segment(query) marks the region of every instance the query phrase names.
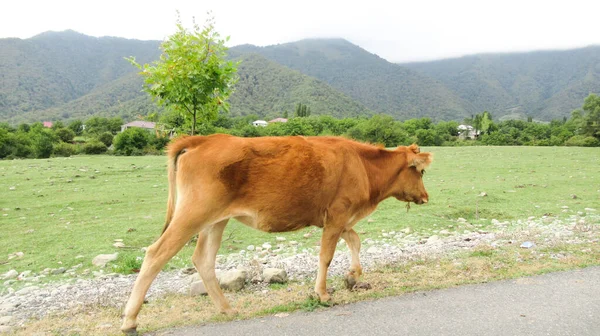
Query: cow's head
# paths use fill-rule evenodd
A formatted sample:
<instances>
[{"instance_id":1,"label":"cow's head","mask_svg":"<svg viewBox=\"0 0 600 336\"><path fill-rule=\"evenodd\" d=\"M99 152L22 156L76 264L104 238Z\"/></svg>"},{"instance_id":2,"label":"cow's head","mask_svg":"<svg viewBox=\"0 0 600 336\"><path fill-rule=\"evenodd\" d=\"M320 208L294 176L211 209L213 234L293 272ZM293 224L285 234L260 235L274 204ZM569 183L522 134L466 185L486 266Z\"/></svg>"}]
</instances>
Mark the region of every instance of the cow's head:
<instances>
[{"instance_id":1,"label":"cow's head","mask_svg":"<svg viewBox=\"0 0 600 336\"><path fill-rule=\"evenodd\" d=\"M415 144L407 147L399 147L397 151L406 153L406 164L401 168L399 176L396 182L394 190L398 191L393 195L399 200L409 202L413 202L417 204L422 204L427 203L429 198L422 179L426 169L432 161L433 157L432 153L420 153L419 147Z\"/></svg>"}]
</instances>

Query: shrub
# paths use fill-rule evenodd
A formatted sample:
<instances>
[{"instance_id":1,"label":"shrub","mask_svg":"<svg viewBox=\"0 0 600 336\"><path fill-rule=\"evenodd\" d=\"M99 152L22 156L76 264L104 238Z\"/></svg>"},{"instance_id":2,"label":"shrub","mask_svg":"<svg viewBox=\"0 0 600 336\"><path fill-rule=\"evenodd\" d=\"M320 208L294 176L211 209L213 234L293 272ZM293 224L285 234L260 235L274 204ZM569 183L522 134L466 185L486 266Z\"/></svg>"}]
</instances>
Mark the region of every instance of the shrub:
<instances>
[{"instance_id":1,"label":"shrub","mask_svg":"<svg viewBox=\"0 0 600 336\"><path fill-rule=\"evenodd\" d=\"M590 136L578 135L576 135L567 140L565 143L566 146L571 146L592 147L596 147L600 146L600 141L594 137Z\"/></svg>"},{"instance_id":2,"label":"shrub","mask_svg":"<svg viewBox=\"0 0 600 336\"><path fill-rule=\"evenodd\" d=\"M143 150L152 140L152 135L145 130L140 128L130 128L119 134L113 140L115 151L118 154L130 156L131 155L141 155Z\"/></svg>"},{"instance_id":3,"label":"shrub","mask_svg":"<svg viewBox=\"0 0 600 336\"><path fill-rule=\"evenodd\" d=\"M103 134L98 135L97 140L103 143L108 147L109 147L112 145L114 137L112 133L108 132L101 133Z\"/></svg>"},{"instance_id":4,"label":"shrub","mask_svg":"<svg viewBox=\"0 0 600 336\"><path fill-rule=\"evenodd\" d=\"M55 133L58 138L63 142L72 142L75 136L75 132L72 130L68 128L60 128L55 130Z\"/></svg>"},{"instance_id":5,"label":"shrub","mask_svg":"<svg viewBox=\"0 0 600 336\"><path fill-rule=\"evenodd\" d=\"M82 149L82 151L86 154L101 154L106 152L107 150L107 146L103 143L97 140L92 140L84 145Z\"/></svg>"},{"instance_id":6,"label":"shrub","mask_svg":"<svg viewBox=\"0 0 600 336\"><path fill-rule=\"evenodd\" d=\"M75 154L76 153L76 149L74 145L68 143L62 142L59 143L54 145L53 148L53 155L56 156L64 157L68 157Z\"/></svg>"},{"instance_id":7,"label":"shrub","mask_svg":"<svg viewBox=\"0 0 600 336\"><path fill-rule=\"evenodd\" d=\"M160 150L164 149L169 142L171 140L167 137L155 137L151 142L152 145L155 149L160 151Z\"/></svg>"},{"instance_id":8,"label":"shrub","mask_svg":"<svg viewBox=\"0 0 600 336\"><path fill-rule=\"evenodd\" d=\"M53 131L49 129L38 127L32 127L29 133L32 141L32 147L33 153L35 158L48 158L51 156L53 149L53 143L57 141L57 138Z\"/></svg>"}]
</instances>

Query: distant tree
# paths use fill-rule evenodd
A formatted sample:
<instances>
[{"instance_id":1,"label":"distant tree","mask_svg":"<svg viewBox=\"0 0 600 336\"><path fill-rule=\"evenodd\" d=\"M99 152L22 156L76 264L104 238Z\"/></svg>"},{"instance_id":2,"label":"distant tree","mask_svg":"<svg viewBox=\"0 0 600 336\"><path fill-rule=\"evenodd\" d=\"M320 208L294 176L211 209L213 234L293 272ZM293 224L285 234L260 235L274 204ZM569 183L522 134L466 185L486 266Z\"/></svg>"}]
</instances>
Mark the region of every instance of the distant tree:
<instances>
[{"instance_id":1,"label":"distant tree","mask_svg":"<svg viewBox=\"0 0 600 336\"><path fill-rule=\"evenodd\" d=\"M83 122L80 120L73 120L67 127L70 129L74 132L76 136L81 136L83 132Z\"/></svg>"},{"instance_id":2,"label":"distant tree","mask_svg":"<svg viewBox=\"0 0 600 336\"><path fill-rule=\"evenodd\" d=\"M295 116L298 117L306 117L310 116L310 109L307 105L300 103L297 104L296 109Z\"/></svg>"},{"instance_id":3,"label":"distant tree","mask_svg":"<svg viewBox=\"0 0 600 336\"><path fill-rule=\"evenodd\" d=\"M106 132L102 133L97 136L97 140L105 144L107 146L105 147L110 147L112 144L114 136L113 135L111 132Z\"/></svg>"},{"instance_id":4,"label":"distant tree","mask_svg":"<svg viewBox=\"0 0 600 336\"><path fill-rule=\"evenodd\" d=\"M581 131L585 135L594 137L600 140L600 96L595 94L591 94L584 100L583 111L586 113L583 117L583 123Z\"/></svg>"},{"instance_id":5,"label":"distant tree","mask_svg":"<svg viewBox=\"0 0 600 336\"><path fill-rule=\"evenodd\" d=\"M52 125L51 129L56 130L63 128L65 128L65 126L63 122L61 121L55 121Z\"/></svg>"},{"instance_id":6,"label":"distant tree","mask_svg":"<svg viewBox=\"0 0 600 336\"><path fill-rule=\"evenodd\" d=\"M482 124L483 118L482 114L477 114L473 119L473 126L476 136L482 128Z\"/></svg>"},{"instance_id":7,"label":"distant tree","mask_svg":"<svg viewBox=\"0 0 600 336\"><path fill-rule=\"evenodd\" d=\"M123 121L120 117L109 118L111 119L100 117L92 117L86 121L86 127L85 132L90 135L97 135L105 132L109 132L114 135L120 132Z\"/></svg>"},{"instance_id":8,"label":"distant tree","mask_svg":"<svg viewBox=\"0 0 600 336\"><path fill-rule=\"evenodd\" d=\"M492 128L493 123L491 114L487 111L484 111L481 118L481 131L485 134L489 134Z\"/></svg>"},{"instance_id":9,"label":"distant tree","mask_svg":"<svg viewBox=\"0 0 600 336\"><path fill-rule=\"evenodd\" d=\"M149 64L140 65L136 62L134 56L126 59L141 70L141 75L145 77L144 88L160 105L174 108L191 119L191 135L195 134L198 119L206 121L216 119L219 107L228 108L226 101L232 91L232 87L237 80L237 63L226 60L226 50L225 43L228 39L222 40L214 27L214 19L210 16L202 30L196 23L191 31L183 26L179 18L177 20L177 31L161 44L162 54L159 61Z\"/></svg>"},{"instance_id":10,"label":"distant tree","mask_svg":"<svg viewBox=\"0 0 600 336\"><path fill-rule=\"evenodd\" d=\"M152 122L158 122L159 120L159 114L156 112L150 112L146 117L145 115L144 120Z\"/></svg>"},{"instance_id":11,"label":"distant tree","mask_svg":"<svg viewBox=\"0 0 600 336\"><path fill-rule=\"evenodd\" d=\"M140 155L144 152L142 151L152 140L152 136L145 130L140 128L132 127L134 128L129 128L123 132L118 134L114 139L113 142L116 152L119 154L130 156L131 155Z\"/></svg>"},{"instance_id":12,"label":"distant tree","mask_svg":"<svg viewBox=\"0 0 600 336\"><path fill-rule=\"evenodd\" d=\"M173 130L182 133L188 133L189 131L186 127L186 121L185 116L176 110L170 109L161 115L159 122L164 125L167 130Z\"/></svg>"},{"instance_id":13,"label":"distant tree","mask_svg":"<svg viewBox=\"0 0 600 336\"><path fill-rule=\"evenodd\" d=\"M288 116L288 112L286 109L283 114L283 118L286 118L287 120Z\"/></svg>"},{"instance_id":14,"label":"distant tree","mask_svg":"<svg viewBox=\"0 0 600 336\"><path fill-rule=\"evenodd\" d=\"M18 131L25 132L29 132L30 128L30 125L25 123L23 123L18 126Z\"/></svg>"},{"instance_id":15,"label":"distant tree","mask_svg":"<svg viewBox=\"0 0 600 336\"><path fill-rule=\"evenodd\" d=\"M69 142L73 141L73 140L75 136L75 132L69 128L63 128L65 127L57 129L55 131L56 136L60 139L60 141L68 143Z\"/></svg>"},{"instance_id":16,"label":"distant tree","mask_svg":"<svg viewBox=\"0 0 600 336\"><path fill-rule=\"evenodd\" d=\"M30 139L31 137L33 154L35 158L48 158L51 156L53 149L53 143L57 142L57 138L53 131L40 125L36 127L31 127L29 134Z\"/></svg>"}]
</instances>

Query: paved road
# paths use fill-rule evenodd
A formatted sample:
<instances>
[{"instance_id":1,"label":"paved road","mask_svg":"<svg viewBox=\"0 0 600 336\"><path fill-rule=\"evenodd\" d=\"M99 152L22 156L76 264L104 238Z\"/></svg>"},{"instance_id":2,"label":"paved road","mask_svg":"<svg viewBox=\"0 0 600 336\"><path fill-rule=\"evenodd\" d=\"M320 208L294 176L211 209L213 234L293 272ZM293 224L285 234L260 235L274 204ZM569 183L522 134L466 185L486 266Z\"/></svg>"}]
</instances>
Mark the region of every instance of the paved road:
<instances>
[{"instance_id":1,"label":"paved road","mask_svg":"<svg viewBox=\"0 0 600 336\"><path fill-rule=\"evenodd\" d=\"M206 335L232 336L251 335L269 336L302 335L320 336L331 335L408 335L412 336L427 335L521 335L525 336L544 335L555 335L600 336L600 267L591 267L583 270L554 273L540 276L425 292L421 292L373 301L340 306L314 313L295 313L285 317L269 317L244 321L210 324L194 327L166 330L152 335L175 335L179 336Z\"/></svg>"}]
</instances>

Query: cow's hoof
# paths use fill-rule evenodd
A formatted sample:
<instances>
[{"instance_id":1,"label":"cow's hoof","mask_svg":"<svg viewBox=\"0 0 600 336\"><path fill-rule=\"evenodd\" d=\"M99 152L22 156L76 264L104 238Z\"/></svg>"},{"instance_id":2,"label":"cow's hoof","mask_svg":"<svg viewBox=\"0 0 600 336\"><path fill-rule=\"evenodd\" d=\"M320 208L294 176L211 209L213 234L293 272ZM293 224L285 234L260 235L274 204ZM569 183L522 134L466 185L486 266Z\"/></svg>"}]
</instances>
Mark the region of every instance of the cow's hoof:
<instances>
[{"instance_id":1,"label":"cow's hoof","mask_svg":"<svg viewBox=\"0 0 600 336\"><path fill-rule=\"evenodd\" d=\"M319 295L319 301L324 303L329 302L331 302L331 296L329 294L325 293L326 294Z\"/></svg>"},{"instance_id":2,"label":"cow's hoof","mask_svg":"<svg viewBox=\"0 0 600 336\"><path fill-rule=\"evenodd\" d=\"M223 314L229 317L233 317L237 315L238 313L237 309L229 308L221 311L221 314Z\"/></svg>"},{"instance_id":3,"label":"cow's hoof","mask_svg":"<svg viewBox=\"0 0 600 336\"><path fill-rule=\"evenodd\" d=\"M138 335L137 330L137 323L133 320L124 319L123 323L121 327L121 330L124 334L129 335Z\"/></svg>"},{"instance_id":4,"label":"cow's hoof","mask_svg":"<svg viewBox=\"0 0 600 336\"><path fill-rule=\"evenodd\" d=\"M125 335L130 336L137 336L138 334L137 329L136 327L130 328L123 328L122 326L121 330Z\"/></svg>"}]
</instances>

